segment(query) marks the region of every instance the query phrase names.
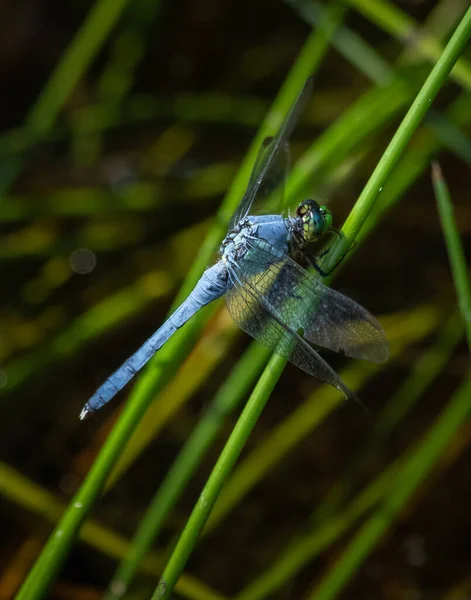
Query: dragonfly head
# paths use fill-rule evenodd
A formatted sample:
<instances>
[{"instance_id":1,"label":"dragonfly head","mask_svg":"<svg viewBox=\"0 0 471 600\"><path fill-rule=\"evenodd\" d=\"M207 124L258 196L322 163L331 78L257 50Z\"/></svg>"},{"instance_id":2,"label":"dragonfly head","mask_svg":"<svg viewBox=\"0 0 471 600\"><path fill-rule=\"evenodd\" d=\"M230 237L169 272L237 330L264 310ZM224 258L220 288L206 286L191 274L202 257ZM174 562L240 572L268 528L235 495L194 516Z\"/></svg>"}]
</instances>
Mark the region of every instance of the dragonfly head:
<instances>
[{"instance_id":1,"label":"dragonfly head","mask_svg":"<svg viewBox=\"0 0 471 600\"><path fill-rule=\"evenodd\" d=\"M309 199L299 203L296 212L297 216L300 218L302 226L302 235L305 242L313 242L320 239L325 233L331 229L332 225L332 216L330 212L325 206L320 206L315 200Z\"/></svg>"}]
</instances>

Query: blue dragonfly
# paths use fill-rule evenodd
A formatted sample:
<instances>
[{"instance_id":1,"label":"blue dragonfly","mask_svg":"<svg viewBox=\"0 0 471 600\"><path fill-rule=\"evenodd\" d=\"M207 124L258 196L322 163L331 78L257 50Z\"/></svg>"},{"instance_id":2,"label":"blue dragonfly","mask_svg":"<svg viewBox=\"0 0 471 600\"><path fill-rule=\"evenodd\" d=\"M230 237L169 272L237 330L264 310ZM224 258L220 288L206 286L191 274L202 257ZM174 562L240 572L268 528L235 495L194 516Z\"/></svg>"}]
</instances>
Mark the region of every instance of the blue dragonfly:
<instances>
[{"instance_id":1,"label":"blue dragonfly","mask_svg":"<svg viewBox=\"0 0 471 600\"><path fill-rule=\"evenodd\" d=\"M272 193L274 189L282 189L286 171L289 137L310 93L312 82L308 79L276 136L265 139L260 148L246 191L230 221L227 234L219 249L219 260L204 272L192 292L158 330L101 385L84 406L80 418L84 418L110 401L169 339L182 326L202 307L225 295L227 308L235 323L248 334L307 373L332 385L347 397L358 401L355 395L314 348L323 347L356 358L382 362L388 359L388 345L381 326L371 314L354 301L326 286L296 262L292 256L304 255L320 275L326 275L317 260L311 257L310 247L333 229L331 212L313 200L305 200L299 204L294 217L273 214L253 216L249 214L254 202L279 195Z\"/></svg>"}]
</instances>

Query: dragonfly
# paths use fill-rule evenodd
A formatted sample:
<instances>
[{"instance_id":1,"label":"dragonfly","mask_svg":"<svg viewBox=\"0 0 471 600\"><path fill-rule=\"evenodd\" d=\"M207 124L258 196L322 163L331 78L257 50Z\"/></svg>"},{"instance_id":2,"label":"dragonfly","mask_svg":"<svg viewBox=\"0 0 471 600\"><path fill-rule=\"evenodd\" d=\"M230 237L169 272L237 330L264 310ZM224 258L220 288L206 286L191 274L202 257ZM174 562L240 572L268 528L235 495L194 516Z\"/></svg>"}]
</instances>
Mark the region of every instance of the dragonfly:
<instances>
[{"instance_id":1,"label":"dragonfly","mask_svg":"<svg viewBox=\"0 0 471 600\"><path fill-rule=\"evenodd\" d=\"M308 79L276 135L265 139L261 145L245 192L229 223L228 232L220 247L217 262L204 272L191 293L156 332L102 384L84 406L79 418L83 419L109 402L171 337L181 327L201 308L225 295L227 309L235 323L250 336L307 373L330 384L349 399L360 401L318 352L318 348L326 348L350 357L377 362L385 362L389 356L388 344L380 324L367 310L352 300L322 283L318 275L327 276L317 258L312 258L311 248L333 230L331 211L311 199L300 202L294 216L280 214L250 215L254 203L282 196L283 183L286 178L289 149L288 140L311 93L312 80ZM303 255L318 273L316 277L294 259Z\"/></svg>"}]
</instances>

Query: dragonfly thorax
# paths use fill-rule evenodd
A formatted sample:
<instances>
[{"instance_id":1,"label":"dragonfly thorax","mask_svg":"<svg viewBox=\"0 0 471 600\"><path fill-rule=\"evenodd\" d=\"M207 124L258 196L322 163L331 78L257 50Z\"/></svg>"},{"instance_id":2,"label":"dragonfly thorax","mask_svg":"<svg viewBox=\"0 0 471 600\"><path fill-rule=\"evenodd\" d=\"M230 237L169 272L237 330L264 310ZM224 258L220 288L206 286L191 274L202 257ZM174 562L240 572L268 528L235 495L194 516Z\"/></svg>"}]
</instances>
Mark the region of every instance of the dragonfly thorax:
<instances>
[{"instance_id":1,"label":"dragonfly thorax","mask_svg":"<svg viewBox=\"0 0 471 600\"><path fill-rule=\"evenodd\" d=\"M262 215L258 216L248 216L241 220L234 229L227 235L222 244L220 250L222 260L227 263L233 260L238 260L242 259L257 240L263 240L267 242L282 253L288 251L288 246L291 235L291 228L287 220L280 215Z\"/></svg>"},{"instance_id":2,"label":"dragonfly thorax","mask_svg":"<svg viewBox=\"0 0 471 600\"><path fill-rule=\"evenodd\" d=\"M247 250L247 242L254 234L250 226L245 226L238 231L236 230L228 234L222 243L220 251L222 261L226 263L230 263L235 260L239 260L243 258Z\"/></svg>"}]
</instances>

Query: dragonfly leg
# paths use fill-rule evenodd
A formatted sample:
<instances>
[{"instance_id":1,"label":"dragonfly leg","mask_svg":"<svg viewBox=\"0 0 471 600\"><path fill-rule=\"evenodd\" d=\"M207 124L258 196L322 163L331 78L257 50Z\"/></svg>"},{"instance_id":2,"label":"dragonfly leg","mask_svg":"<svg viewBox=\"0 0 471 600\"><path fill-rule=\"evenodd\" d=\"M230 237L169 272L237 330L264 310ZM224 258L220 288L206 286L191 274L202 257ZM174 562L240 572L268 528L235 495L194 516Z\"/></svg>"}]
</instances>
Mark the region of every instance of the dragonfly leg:
<instances>
[{"instance_id":1,"label":"dragonfly leg","mask_svg":"<svg viewBox=\"0 0 471 600\"><path fill-rule=\"evenodd\" d=\"M323 277L328 277L339 265L343 260L348 253L357 245L355 239L350 245L345 252L329 270L324 270L317 262L326 256L331 250L332 246L330 246L324 250L314 258L308 258L310 263L319 274ZM333 232L340 237L344 237L342 233L336 229L332 228Z\"/></svg>"}]
</instances>

